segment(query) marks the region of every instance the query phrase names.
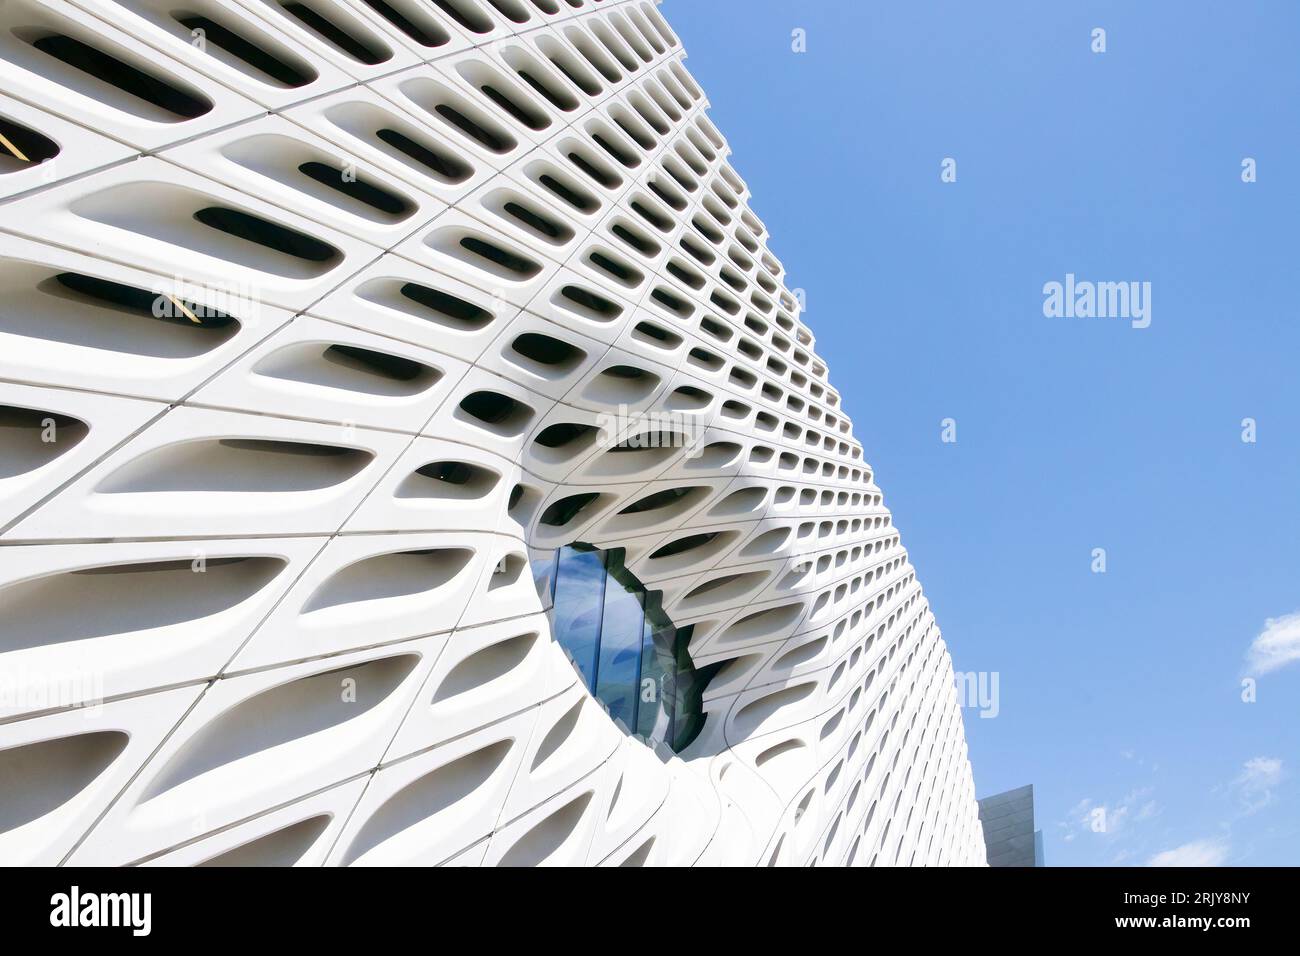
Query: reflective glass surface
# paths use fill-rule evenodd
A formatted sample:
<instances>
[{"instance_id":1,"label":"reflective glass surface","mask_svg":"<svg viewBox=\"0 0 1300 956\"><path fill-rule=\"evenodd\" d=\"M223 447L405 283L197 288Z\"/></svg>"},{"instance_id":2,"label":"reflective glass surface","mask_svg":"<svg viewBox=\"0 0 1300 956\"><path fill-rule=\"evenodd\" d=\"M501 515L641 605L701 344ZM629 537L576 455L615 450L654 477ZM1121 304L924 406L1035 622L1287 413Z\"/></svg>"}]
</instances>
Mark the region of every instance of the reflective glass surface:
<instances>
[{"instance_id":1,"label":"reflective glass surface","mask_svg":"<svg viewBox=\"0 0 1300 956\"><path fill-rule=\"evenodd\" d=\"M702 692L716 668L695 669L688 652L692 628L676 628L662 611L659 592L648 592L625 566L623 549L604 551L579 543L560 548L555 556L551 616L554 636L574 660L589 691L604 704L610 715L628 731L645 739L652 746L665 745L680 753L703 728Z\"/></svg>"},{"instance_id":2,"label":"reflective glass surface","mask_svg":"<svg viewBox=\"0 0 1300 956\"><path fill-rule=\"evenodd\" d=\"M590 689L594 689L604 600L605 573L604 568L604 552L566 547L559 551L555 581L555 600L552 612L554 633L565 635L561 643L573 658Z\"/></svg>"},{"instance_id":3,"label":"reflective glass surface","mask_svg":"<svg viewBox=\"0 0 1300 956\"><path fill-rule=\"evenodd\" d=\"M645 592L626 579L630 576L624 575L621 582L615 572L621 569L621 553L609 552L606 561L607 575L595 694L608 708L611 718L619 721L630 730L635 729L643 630L645 617L642 603Z\"/></svg>"}]
</instances>

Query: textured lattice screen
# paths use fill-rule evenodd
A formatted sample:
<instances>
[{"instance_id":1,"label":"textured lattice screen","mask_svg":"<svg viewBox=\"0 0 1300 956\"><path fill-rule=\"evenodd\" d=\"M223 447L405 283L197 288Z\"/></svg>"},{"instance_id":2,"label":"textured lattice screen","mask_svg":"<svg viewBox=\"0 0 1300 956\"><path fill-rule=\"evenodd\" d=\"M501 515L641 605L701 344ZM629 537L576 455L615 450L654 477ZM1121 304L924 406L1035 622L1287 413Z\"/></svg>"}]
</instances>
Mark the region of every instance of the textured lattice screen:
<instances>
[{"instance_id":1,"label":"textured lattice screen","mask_svg":"<svg viewBox=\"0 0 1300 956\"><path fill-rule=\"evenodd\" d=\"M19 863L463 863L467 864L982 863L984 854L948 653L807 328L673 34L652 3L635 0L6 0L0 4L0 817L0 861ZM554 548L577 540L625 551L627 564L678 626L693 625L690 653L697 665L723 664L704 694L705 729L681 757L655 751L608 719L551 637L542 602Z\"/></svg>"}]
</instances>

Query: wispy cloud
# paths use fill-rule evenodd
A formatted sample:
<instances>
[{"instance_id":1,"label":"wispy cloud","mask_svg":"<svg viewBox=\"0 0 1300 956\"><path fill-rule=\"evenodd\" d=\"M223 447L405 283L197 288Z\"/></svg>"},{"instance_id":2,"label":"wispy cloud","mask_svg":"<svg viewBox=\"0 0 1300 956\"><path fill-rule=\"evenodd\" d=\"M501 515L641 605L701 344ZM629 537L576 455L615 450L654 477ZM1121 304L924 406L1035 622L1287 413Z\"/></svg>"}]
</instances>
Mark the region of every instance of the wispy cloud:
<instances>
[{"instance_id":1,"label":"wispy cloud","mask_svg":"<svg viewBox=\"0 0 1300 956\"><path fill-rule=\"evenodd\" d=\"M1273 790L1281 781L1283 774L1283 764L1281 758L1253 757L1246 761L1241 772L1232 782L1232 787L1240 799L1245 813L1250 814L1267 806L1273 801L1274 795Z\"/></svg>"},{"instance_id":2,"label":"wispy cloud","mask_svg":"<svg viewBox=\"0 0 1300 956\"><path fill-rule=\"evenodd\" d=\"M1249 674L1262 675L1300 660L1300 611L1280 617L1266 619L1264 629L1253 641L1247 653L1247 669Z\"/></svg>"},{"instance_id":3,"label":"wispy cloud","mask_svg":"<svg viewBox=\"0 0 1300 956\"><path fill-rule=\"evenodd\" d=\"M1065 837L1068 843L1076 832L1088 832L1114 835L1136 823L1158 816L1160 806L1151 798L1154 788L1148 786L1134 789L1117 801L1111 802L1097 802L1090 798L1081 799L1069 812L1067 820L1058 825L1071 831Z\"/></svg>"},{"instance_id":4,"label":"wispy cloud","mask_svg":"<svg viewBox=\"0 0 1300 956\"><path fill-rule=\"evenodd\" d=\"M1146 758L1140 755L1135 751L1131 749L1125 749L1120 752L1120 755L1124 760L1134 762L1138 767L1147 768L1147 762ZM1159 768L1157 763L1151 763L1149 769L1151 773L1157 772Z\"/></svg>"},{"instance_id":5,"label":"wispy cloud","mask_svg":"<svg viewBox=\"0 0 1300 956\"><path fill-rule=\"evenodd\" d=\"M1213 867L1222 865L1226 860L1230 850L1227 842L1221 839L1209 838L1187 843L1175 848L1159 852L1150 858L1147 865L1153 867Z\"/></svg>"}]
</instances>

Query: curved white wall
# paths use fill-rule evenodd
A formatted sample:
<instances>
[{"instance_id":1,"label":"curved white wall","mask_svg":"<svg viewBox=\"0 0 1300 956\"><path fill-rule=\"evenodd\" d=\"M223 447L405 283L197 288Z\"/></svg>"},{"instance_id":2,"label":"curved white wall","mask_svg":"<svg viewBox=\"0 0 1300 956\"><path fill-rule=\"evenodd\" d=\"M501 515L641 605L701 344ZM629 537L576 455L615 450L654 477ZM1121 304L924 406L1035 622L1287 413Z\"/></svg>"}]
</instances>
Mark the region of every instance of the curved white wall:
<instances>
[{"instance_id":1,"label":"curved white wall","mask_svg":"<svg viewBox=\"0 0 1300 956\"><path fill-rule=\"evenodd\" d=\"M38 166L10 152L0 173L0 755L0 861L15 863L984 864L984 850L949 657L896 530L739 177L669 27L646 0L388 0L396 25L363 0L303 0L319 30L275 0L190 0L198 20L178 24L162 0L12 0L0 6L0 118L57 144L60 154ZM696 665L730 661L706 691L706 729L683 755L656 753L609 721L552 638L534 581L552 548L576 540L617 548L679 626L693 623ZM557 500L596 495L565 527L539 523ZM104 82L103 54L166 84ZM660 510L619 514L628 505L663 489L692 490ZM675 435L668 448L616 449L647 430ZM664 545L700 534L698 547L655 559Z\"/></svg>"}]
</instances>

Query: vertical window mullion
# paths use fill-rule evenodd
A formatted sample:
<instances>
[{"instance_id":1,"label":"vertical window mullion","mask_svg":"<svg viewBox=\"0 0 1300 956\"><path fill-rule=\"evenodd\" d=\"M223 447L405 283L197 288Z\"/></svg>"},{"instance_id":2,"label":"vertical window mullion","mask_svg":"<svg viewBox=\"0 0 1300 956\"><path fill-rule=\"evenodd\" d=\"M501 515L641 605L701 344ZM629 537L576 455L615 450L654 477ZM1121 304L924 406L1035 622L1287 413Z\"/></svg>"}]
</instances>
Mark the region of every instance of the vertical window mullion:
<instances>
[{"instance_id":1,"label":"vertical window mullion","mask_svg":"<svg viewBox=\"0 0 1300 956\"><path fill-rule=\"evenodd\" d=\"M600 612L597 619L594 658L590 685L588 689L594 696L598 685L604 625L604 618L606 595L609 580L608 565L608 551L599 551L601 559L601 566L602 574L601 578L599 604Z\"/></svg>"}]
</instances>

